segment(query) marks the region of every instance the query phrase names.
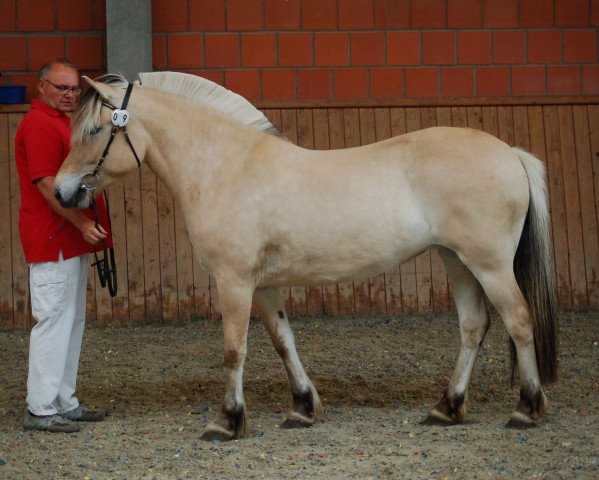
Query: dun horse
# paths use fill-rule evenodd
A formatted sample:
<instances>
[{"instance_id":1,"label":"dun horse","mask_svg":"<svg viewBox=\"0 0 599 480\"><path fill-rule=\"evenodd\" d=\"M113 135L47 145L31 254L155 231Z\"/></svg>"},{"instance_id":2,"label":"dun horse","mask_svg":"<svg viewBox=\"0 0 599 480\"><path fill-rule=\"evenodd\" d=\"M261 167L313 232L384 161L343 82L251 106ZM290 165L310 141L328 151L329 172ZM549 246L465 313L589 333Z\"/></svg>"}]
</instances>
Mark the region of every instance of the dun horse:
<instances>
[{"instance_id":1,"label":"dun horse","mask_svg":"<svg viewBox=\"0 0 599 480\"><path fill-rule=\"evenodd\" d=\"M246 409L242 384L250 311L253 303L285 365L291 385L293 405L282 427L310 427L322 411L319 395L301 364L279 290L279 286L312 285L352 281L379 274L430 248L437 248L444 262L458 312L462 346L448 388L429 414L429 420L448 424L464 420L469 379L489 323L484 294L499 312L516 349L521 398L508 424L535 425L548 406L541 384L556 380L557 329L549 219L544 165L531 155L482 132L468 129L438 127L410 133L363 147L330 151L305 150L285 140L272 124L245 99L209 81L190 75L166 72L140 74L141 84L130 84L114 74L92 82L74 116L72 149L55 181L55 194L64 207L87 207L93 194L144 162L169 187L182 211L197 258L216 280L224 328L225 395L220 414L208 425L201 438L227 440L247 436Z\"/></svg>"}]
</instances>

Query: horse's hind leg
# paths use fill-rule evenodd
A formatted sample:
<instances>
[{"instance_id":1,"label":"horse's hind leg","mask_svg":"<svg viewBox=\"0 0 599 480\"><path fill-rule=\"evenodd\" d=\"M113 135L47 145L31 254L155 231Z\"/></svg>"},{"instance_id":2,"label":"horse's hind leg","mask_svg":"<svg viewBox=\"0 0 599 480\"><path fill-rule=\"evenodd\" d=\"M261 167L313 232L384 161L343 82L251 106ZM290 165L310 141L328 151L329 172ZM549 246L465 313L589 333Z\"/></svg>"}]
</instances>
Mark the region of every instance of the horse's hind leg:
<instances>
[{"instance_id":1,"label":"horse's hind leg","mask_svg":"<svg viewBox=\"0 0 599 480\"><path fill-rule=\"evenodd\" d=\"M254 294L254 305L267 329L276 350L284 362L291 384L293 399L293 408L280 428L298 428L311 426L322 413L322 407L318 393L307 375L302 365L297 352L293 333L290 327L280 293L278 288L256 290Z\"/></svg>"},{"instance_id":2,"label":"horse's hind leg","mask_svg":"<svg viewBox=\"0 0 599 480\"><path fill-rule=\"evenodd\" d=\"M534 425L538 418L547 410L547 401L540 382L535 351L533 325L529 309L515 278L511 265L506 263L502 270L484 271L476 274L489 299L494 305L502 319L511 338L515 344L518 362L518 370L520 382L520 398L519 403L507 426L522 427Z\"/></svg>"},{"instance_id":3,"label":"horse's hind leg","mask_svg":"<svg viewBox=\"0 0 599 480\"><path fill-rule=\"evenodd\" d=\"M489 326L489 318L485 303L484 293L478 281L453 252L444 248L439 248L439 252L445 264L458 314L461 337L461 346L459 356L448 387L442 398L429 413L428 418L431 422L450 423L463 421L466 412L467 390L471 374L483 340Z\"/></svg>"}]
</instances>

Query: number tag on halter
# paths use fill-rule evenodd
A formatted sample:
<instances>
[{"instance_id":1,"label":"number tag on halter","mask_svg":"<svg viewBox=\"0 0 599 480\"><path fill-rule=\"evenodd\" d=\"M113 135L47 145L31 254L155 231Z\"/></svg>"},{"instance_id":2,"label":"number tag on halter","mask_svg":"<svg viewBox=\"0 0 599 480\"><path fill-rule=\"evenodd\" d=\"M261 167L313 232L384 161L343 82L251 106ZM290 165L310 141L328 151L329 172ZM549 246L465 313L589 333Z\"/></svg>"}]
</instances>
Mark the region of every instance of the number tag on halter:
<instances>
[{"instance_id":1,"label":"number tag on halter","mask_svg":"<svg viewBox=\"0 0 599 480\"><path fill-rule=\"evenodd\" d=\"M112 113L111 117L113 125L119 127L123 127L127 125L129 120L129 114L127 110L115 109Z\"/></svg>"}]
</instances>

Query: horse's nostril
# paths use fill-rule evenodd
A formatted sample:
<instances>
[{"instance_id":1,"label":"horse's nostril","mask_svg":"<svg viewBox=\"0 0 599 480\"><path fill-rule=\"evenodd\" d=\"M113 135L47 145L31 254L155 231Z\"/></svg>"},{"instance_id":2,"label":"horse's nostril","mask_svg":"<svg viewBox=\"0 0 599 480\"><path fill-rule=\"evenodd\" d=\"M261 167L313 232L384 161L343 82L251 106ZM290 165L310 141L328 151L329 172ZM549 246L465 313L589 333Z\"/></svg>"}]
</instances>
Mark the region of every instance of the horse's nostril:
<instances>
[{"instance_id":1,"label":"horse's nostril","mask_svg":"<svg viewBox=\"0 0 599 480\"><path fill-rule=\"evenodd\" d=\"M60 202L62 202L62 197L60 191L57 189L55 189L54 192L55 198Z\"/></svg>"}]
</instances>

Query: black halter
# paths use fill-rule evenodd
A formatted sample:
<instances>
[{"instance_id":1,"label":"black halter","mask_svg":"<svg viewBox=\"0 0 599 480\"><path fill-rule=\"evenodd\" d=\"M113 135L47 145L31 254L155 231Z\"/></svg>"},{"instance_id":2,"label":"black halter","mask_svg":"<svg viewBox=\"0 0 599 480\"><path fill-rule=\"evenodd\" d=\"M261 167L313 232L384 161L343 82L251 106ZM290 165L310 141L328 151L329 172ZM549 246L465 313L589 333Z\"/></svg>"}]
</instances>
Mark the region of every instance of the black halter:
<instances>
[{"instance_id":1,"label":"black halter","mask_svg":"<svg viewBox=\"0 0 599 480\"><path fill-rule=\"evenodd\" d=\"M111 118L113 125L110 138L93 172L84 175L81 181L81 189L92 193L92 197L90 206L94 216L96 230L99 229L98 216L98 211L93 193L99 184L99 180L98 173L103 165L115 136L121 130L124 134L127 142L134 156L139 168L141 168L141 162L126 131L126 126L129 120L129 114L126 109L133 88L133 84L129 83L120 110L107 102L102 102L102 106L105 106L113 111ZM115 297L117 293L117 277L115 256L113 246L108 249L106 240L103 240L103 259L98 258L97 252L94 252L95 262L91 265L96 267L101 285L103 288L107 286L111 296ZM107 192L104 193L110 232L112 231L111 227L109 205Z\"/></svg>"}]
</instances>

